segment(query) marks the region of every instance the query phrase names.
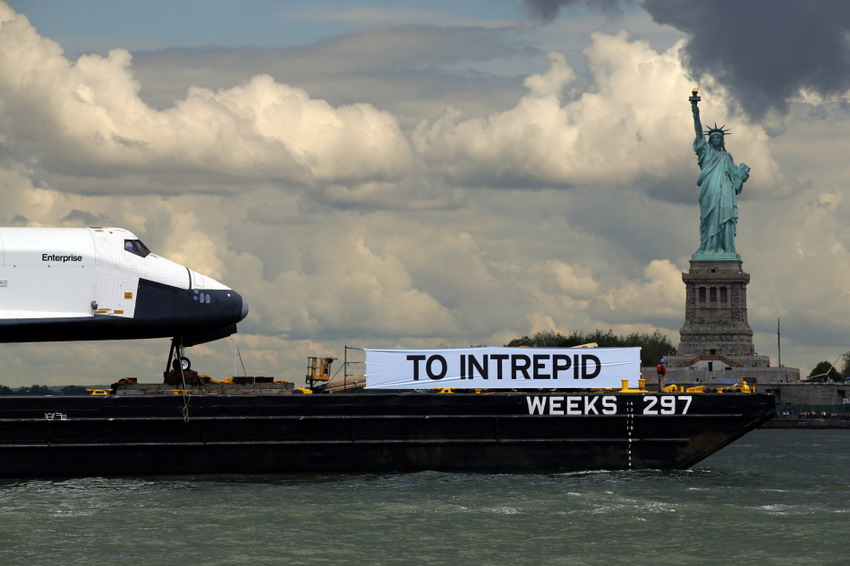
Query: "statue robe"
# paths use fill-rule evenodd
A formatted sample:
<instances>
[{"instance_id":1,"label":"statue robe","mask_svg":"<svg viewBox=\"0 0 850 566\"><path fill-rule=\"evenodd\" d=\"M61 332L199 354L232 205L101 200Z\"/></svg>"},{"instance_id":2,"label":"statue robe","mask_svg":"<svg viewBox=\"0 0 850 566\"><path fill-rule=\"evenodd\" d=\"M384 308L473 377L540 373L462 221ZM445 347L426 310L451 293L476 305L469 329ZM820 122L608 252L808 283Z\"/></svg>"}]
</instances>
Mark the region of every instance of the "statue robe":
<instances>
[{"instance_id":1,"label":"statue robe","mask_svg":"<svg viewBox=\"0 0 850 566\"><path fill-rule=\"evenodd\" d=\"M735 253L735 237L738 212L736 195L740 193L746 177L745 166L735 166L732 157L727 151L716 149L709 144L703 136L699 136L694 142L694 149L697 155L700 172L697 183L700 188L699 200L700 204L700 246L697 253Z\"/></svg>"}]
</instances>

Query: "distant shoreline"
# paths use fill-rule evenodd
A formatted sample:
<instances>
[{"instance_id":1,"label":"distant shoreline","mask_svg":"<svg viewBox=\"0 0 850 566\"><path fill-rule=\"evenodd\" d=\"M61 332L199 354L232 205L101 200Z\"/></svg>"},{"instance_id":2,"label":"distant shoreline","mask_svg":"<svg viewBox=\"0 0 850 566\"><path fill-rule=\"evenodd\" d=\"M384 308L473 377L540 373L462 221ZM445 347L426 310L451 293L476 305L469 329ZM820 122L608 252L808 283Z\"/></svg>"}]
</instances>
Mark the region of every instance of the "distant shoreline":
<instances>
[{"instance_id":1,"label":"distant shoreline","mask_svg":"<svg viewBox=\"0 0 850 566\"><path fill-rule=\"evenodd\" d=\"M842 418L812 418L806 417L802 418L794 417L777 417L763 424L760 428L771 429L850 429L850 419Z\"/></svg>"}]
</instances>

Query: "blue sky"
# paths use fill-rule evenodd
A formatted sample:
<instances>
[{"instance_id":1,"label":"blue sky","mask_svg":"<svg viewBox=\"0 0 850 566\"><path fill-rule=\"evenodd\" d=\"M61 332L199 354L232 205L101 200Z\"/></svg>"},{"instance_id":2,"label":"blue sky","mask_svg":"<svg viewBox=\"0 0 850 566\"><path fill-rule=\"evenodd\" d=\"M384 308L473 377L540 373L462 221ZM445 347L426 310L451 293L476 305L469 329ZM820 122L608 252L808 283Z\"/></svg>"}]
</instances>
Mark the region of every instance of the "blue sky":
<instances>
[{"instance_id":1,"label":"blue sky","mask_svg":"<svg viewBox=\"0 0 850 566\"><path fill-rule=\"evenodd\" d=\"M850 57L844 39L850 20L850 4L839 2L747 2L503 0L492 2L71 2L30 0L0 3L0 194L6 204L0 215L5 225L116 225L132 230L157 252L228 284L247 297L253 309L236 339L193 348L194 366L217 376L232 372L236 342L252 373L299 379L306 355L340 355L344 344L371 347L501 345L513 338L543 330L663 331L677 345L685 298L681 277L698 242L697 167L691 146L690 88L700 84L704 121L726 123L734 132L726 147L754 170L741 195L737 245L751 278L748 314L758 352L776 358L776 318L783 320L783 364L808 368L849 351L850 322L839 314L850 308L850 234L845 141L850 135ZM88 359L102 360L92 375L105 382L132 365L141 376L157 376L168 342L3 346L9 385L29 384L34 369L52 383L71 383Z\"/></svg>"},{"instance_id":2,"label":"blue sky","mask_svg":"<svg viewBox=\"0 0 850 566\"><path fill-rule=\"evenodd\" d=\"M58 0L24 0L9 2L13 8L27 15L40 33L61 40L73 51L100 50L107 44L132 49L153 49L171 47L194 47L208 45L239 46L284 46L311 43L327 37L382 23L389 24L415 19L423 23L471 20L478 22L511 22L523 18L523 10L517 2L502 0L489 1L473 0L461 2L438 0L427 2L404 1L398 2L376 1L352 2L346 1L292 2L273 0L238 1L234 0L199 0L128 2L101 0L70 2Z\"/></svg>"}]
</instances>

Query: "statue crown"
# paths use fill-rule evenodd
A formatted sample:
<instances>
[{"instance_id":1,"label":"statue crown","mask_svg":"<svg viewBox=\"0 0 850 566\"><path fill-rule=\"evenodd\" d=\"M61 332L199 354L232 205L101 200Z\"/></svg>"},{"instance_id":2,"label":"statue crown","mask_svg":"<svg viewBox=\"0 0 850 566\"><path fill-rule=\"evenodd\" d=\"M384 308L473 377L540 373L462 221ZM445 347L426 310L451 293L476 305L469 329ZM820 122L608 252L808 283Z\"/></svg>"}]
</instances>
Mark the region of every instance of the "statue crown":
<instances>
[{"instance_id":1,"label":"statue crown","mask_svg":"<svg viewBox=\"0 0 850 566\"><path fill-rule=\"evenodd\" d=\"M714 128L707 128L704 132L706 136L710 137L712 133L716 132L722 134L725 138L725 135L731 135L731 131L726 129L725 125L718 127L715 121Z\"/></svg>"}]
</instances>

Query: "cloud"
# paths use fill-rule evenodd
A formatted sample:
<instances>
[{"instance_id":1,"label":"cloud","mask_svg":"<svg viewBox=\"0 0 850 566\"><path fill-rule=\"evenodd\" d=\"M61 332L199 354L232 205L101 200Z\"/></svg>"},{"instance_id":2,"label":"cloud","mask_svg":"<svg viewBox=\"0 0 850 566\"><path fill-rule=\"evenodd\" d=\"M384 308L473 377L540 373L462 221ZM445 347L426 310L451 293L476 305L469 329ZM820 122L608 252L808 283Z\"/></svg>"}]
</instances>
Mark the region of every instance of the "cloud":
<instances>
[{"instance_id":1,"label":"cloud","mask_svg":"<svg viewBox=\"0 0 850 566\"><path fill-rule=\"evenodd\" d=\"M82 194L170 194L178 184L181 192L234 193L258 182L273 182L313 188L317 198L342 206L369 206L443 208L458 205L450 185L569 186L592 183L626 183L635 178L668 179L683 172L679 148L687 146L688 127L670 119L670 108L686 106L675 93L688 92L690 84L679 61L681 44L659 54L645 42L632 40L626 35L595 35L585 54L595 84L593 89L570 90L577 76L562 53L550 52L548 71L528 76L524 82L528 92L512 108L486 116L463 120L459 110L451 109L434 121L423 120L408 136L393 115L364 102L335 106L299 88L277 82L268 75L255 75L241 85L215 90L195 86L171 107L158 111L141 100L128 51L112 50L107 57L86 55L69 62L55 42L38 36L25 17L6 12L0 33L0 87L4 102L2 119L10 141L5 146L12 158L28 160L38 183ZM751 145L747 161L757 172L751 185L783 186L757 127L745 124L740 127ZM428 38L428 46L445 31L432 36L419 27L413 37ZM723 105L706 103L707 109L729 114ZM375 45L363 37L361 52ZM468 57L485 57L484 53L472 50Z\"/></svg>"},{"instance_id":2,"label":"cloud","mask_svg":"<svg viewBox=\"0 0 850 566\"><path fill-rule=\"evenodd\" d=\"M283 271L266 287L269 292L259 297L259 309L272 330L293 338L307 338L359 332L371 335L439 336L456 334L457 326L451 311L413 283L409 268L400 257L373 249L362 236L354 235L343 241L328 242L328 237L317 235L316 240L306 246L300 262ZM331 247L337 251L332 255L321 252Z\"/></svg>"},{"instance_id":3,"label":"cloud","mask_svg":"<svg viewBox=\"0 0 850 566\"><path fill-rule=\"evenodd\" d=\"M596 9L600 9L609 13L616 13L622 5L630 3L630 0L524 0L523 2L526 9L531 16L539 19L545 22L550 22L556 18L563 7L576 7L585 6Z\"/></svg>"},{"instance_id":4,"label":"cloud","mask_svg":"<svg viewBox=\"0 0 850 566\"><path fill-rule=\"evenodd\" d=\"M549 54L550 70L527 78L525 84L529 91L513 108L485 117L464 119L458 110L450 110L437 120L420 124L412 135L414 149L429 164L453 182L468 185L483 183L517 186L571 186L591 184L626 185L640 179L656 183L693 176L692 167L683 160L694 136L686 98L693 84L680 64L682 42L659 54L647 42L634 40L623 33L613 36L595 33L584 53L594 81L593 87L569 94L568 89L575 76L562 53ZM741 121L734 124L744 144L748 162L758 173L748 186L763 196L769 189L774 197L790 190L767 146L767 136L760 126ZM728 116L733 113L724 103L723 90L705 96L703 116ZM680 195L655 191L654 197L678 200Z\"/></svg>"},{"instance_id":5,"label":"cloud","mask_svg":"<svg viewBox=\"0 0 850 566\"><path fill-rule=\"evenodd\" d=\"M255 47L218 47L172 48L134 53L135 74L141 84L140 97L155 108L164 109L183 99L191 86L202 87L215 91L246 82L256 75L265 74L274 77L276 81L301 88L335 106L367 102L393 114L405 128L423 118L439 115L448 103L478 113L511 103L519 90L516 74L541 55L537 47L515 43L520 26L504 25L494 28L452 26L420 25L386 25L327 38L309 45L259 48ZM488 97L476 96L480 92L488 92Z\"/></svg>"},{"instance_id":6,"label":"cloud","mask_svg":"<svg viewBox=\"0 0 850 566\"><path fill-rule=\"evenodd\" d=\"M755 119L763 118L771 109L783 113L788 112L788 101L799 96L802 90L810 90L825 96L842 95L850 86L850 46L846 40L850 28L850 4L842 0L824 0L816 2L799 2L792 0L764 2L742 2L734 0L695 3L685 0L645 0L643 5L657 23L671 25L691 35L684 52L688 68L698 77L709 75L727 87L746 111Z\"/></svg>"},{"instance_id":7,"label":"cloud","mask_svg":"<svg viewBox=\"0 0 850 566\"><path fill-rule=\"evenodd\" d=\"M682 272L668 260L653 260L644 269L643 279L639 281L632 281L621 287L609 289L591 304L590 308L594 315L605 321L612 323L642 320L663 327L674 324L682 319L685 291L682 281Z\"/></svg>"},{"instance_id":8,"label":"cloud","mask_svg":"<svg viewBox=\"0 0 850 566\"><path fill-rule=\"evenodd\" d=\"M790 101L805 96L843 97L850 86L850 47L846 39L850 26L850 4L842 0L823 0L816 2L799 2L794 0L756 1L721 0L695 3L689 0L644 0L640 3L656 23L672 26L690 35L683 52L683 59L690 73L698 79L715 81L727 89L745 111L755 120L765 119L772 110L785 115ZM631 3L625 0L523 0L530 17L551 23L565 7L584 7L615 13Z\"/></svg>"},{"instance_id":9,"label":"cloud","mask_svg":"<svg viewBox=\"0 0 850 566\"><path fill-rule=\"evenodd\" d=\"M139 85L131 73L131 55L122 49L112 50L107 57L86 54L73 63L66 59L57 43L38 36L26 18L3 6L0 22L0 91L3 97L2 118L8 139L6 149L13 158L26 159L46 182L82 193L101 193L122 188L116 184L131 182L126 190L167 193L175 179L183 179L181 190L229 191L236 184L263 178L278 178L301 184L320 182L395 178L410 166L414 158L393 116L364 103L334 107L322 100L313 99L301 89L280 84L262 74L241 85L216 91L195 87L171 108L159 111L148 106L138 97ZM132 182L134 172L146 178Z\"/></svg>"},{"instance_id":10,"label":"cloud","mask_svg":"<svg viewBox=\"0 0 850 566\"><path fill-rule=\"evenodd\" d=\"M591 271L577 266L574 266L555 260L546 263L552 271L559 291L577 299L588 299L594 297L598 293L599 287L598 283L593 279Z\"/></svg>"}]
</instances>

